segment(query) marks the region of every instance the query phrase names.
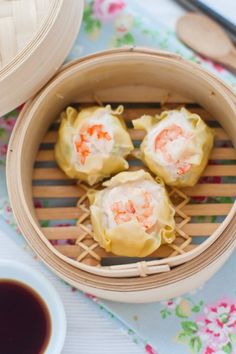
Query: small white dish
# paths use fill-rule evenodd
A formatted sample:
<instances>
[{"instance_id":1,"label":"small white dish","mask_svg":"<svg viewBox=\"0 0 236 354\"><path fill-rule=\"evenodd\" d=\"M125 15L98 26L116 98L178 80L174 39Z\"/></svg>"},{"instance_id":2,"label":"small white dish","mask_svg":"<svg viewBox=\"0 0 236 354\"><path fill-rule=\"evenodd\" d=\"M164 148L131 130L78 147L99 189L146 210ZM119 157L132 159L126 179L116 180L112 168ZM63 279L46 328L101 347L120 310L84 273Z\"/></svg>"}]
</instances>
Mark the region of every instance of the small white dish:
<instances>
[{"instance_id":1,"label":"small white dish","mask_svg":"<svg viewBox=\"0 0 236 354\"><path fill-rule=\"evenodd\" d=\"M37 271L30 267L22 263L16 261L8 260L0 260L0 281L5 279L18 281L28 286L38 293L47 306L51 320L51 332L49 341L46 349L44 354L57 354L61 353L64 344L66 332L66 317L64 307L62 302L57 292L46 278Z\"/></svg>"}]
</instances>

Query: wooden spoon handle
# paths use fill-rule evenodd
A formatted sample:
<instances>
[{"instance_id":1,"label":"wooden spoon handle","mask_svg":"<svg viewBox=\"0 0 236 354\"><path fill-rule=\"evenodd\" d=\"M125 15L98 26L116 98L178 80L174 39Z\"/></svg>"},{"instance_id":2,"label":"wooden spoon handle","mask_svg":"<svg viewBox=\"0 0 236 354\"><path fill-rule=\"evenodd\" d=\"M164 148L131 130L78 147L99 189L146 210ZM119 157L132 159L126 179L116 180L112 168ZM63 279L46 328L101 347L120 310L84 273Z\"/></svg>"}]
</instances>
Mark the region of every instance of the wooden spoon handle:
<instances>
[{"instance_id":1,"label":"wooden spoon handle","mask_svg":"<svg viewBox=\"0 0 236 354\"><path fill-rule=\"evenodd\" d=\"M229 69L234 71L235 73L236 71L236 48L232 48L231 52L224 57L216 59L218 60L216 61L218 61L229 68Z\"/></svg>"}]
</instances>

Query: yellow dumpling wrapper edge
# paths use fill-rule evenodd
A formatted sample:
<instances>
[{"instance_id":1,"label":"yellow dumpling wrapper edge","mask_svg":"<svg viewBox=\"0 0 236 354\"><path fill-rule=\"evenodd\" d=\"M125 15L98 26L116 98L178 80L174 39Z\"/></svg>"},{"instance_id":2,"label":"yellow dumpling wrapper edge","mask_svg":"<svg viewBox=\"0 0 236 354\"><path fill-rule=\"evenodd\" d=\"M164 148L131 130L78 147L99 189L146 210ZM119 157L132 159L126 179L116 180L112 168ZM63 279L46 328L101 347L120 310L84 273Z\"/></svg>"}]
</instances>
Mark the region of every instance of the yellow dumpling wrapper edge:
<instances>
[{"instance_id":1,"label":"yellow dumpling wrapper edge","mask_svg":"<svg viewBox=\"0 0 236 354\"><path fill-rule=\"evenodd\" d=\"M214 130L207 126L198 114L192 113L183 107L179 110L175 110L173 111L183 113L187 119L191 124L193 130L197 137L194 142L194 146L189 146L188 149L194 152L198 151L198 153L194 155L187 161L192 164L190 170L180 177L172 176L166 167L154 160L148 148L148 134L145 136L140 146L140 152L139 157L149 168L153 173L162 178L167 185L179 187L194 186L197 182L208 162L209 156L213 146L214 140ZM158 115L154 116L146 115L132 121L134 128L139 129L146 130L148 133L161 122L167 118L170 111L165 111Z\"/></svg>"},{"instance_id":2,"label":"yellow dumpling wrapper edge","mask_svg":"<svg viewBox=\"0 0 236 354\"><path fill-rule=\"evenodd\" d=\"M142 180L148 180L160 184L163 188L163 193L162 208L159 209L157 219L163 226L160 230L149 233L144 230L139 223L133 220L118 225L110 229L106 228L103 222L103 213L101 209L103 201L103 194L105 189L101 191L91 190L88 193L88 197L90 201L91 220L92 222L94 233L94 239L108 252L122 256L144 257L150 254L160 247L161 244L172 243L175 238L175 222L174 217L175 211L169 199L163 183L160 178L154 180L149 173L140 170L136 172L122 172L118 174L110 180L103 183L104 186L110 188L121 185L128 182L132 182Z\"/></svg>"},{"instance_id":3,"label":"yellow dumpling wrapper edge","mask_svg":"<svg viewBox=\"0 0 236 354\"><path fill-rule=\"evenodd\" d=\"M114 112L109 105L105 107L100 107L96 106L83 109L79 112L72 107L68 107L61 115L61 121L58 133L58 138L55 147L55 157L58 164L68 177L81 180L87 182L90 186L113 174L126 170L129 166L125 158L134 148L122 117L123 107L119 106ZM102 124L102 113L106 114L108 113L112 118L111 122L114 142L114 146L111 154L104 156L96 156L90 159L87 167L80 168L73 160L75 152L73 150L73 138L76 133L84 122L89 122L90 118L97 114Z\"/></svg>"}]
</instances>

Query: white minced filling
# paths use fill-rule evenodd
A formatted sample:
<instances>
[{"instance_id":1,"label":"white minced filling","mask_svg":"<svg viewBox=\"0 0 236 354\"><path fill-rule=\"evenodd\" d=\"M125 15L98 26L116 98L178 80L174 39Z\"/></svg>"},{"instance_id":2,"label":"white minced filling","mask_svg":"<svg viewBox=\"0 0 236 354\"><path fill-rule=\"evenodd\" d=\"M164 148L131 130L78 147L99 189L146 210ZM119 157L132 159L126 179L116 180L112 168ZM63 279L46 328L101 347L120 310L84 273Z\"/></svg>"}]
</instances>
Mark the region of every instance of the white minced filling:
<instances>
[{"instance_id":1,"label":"white minced filling","mask_svg":"<svg viewBox=\"0 0 236 354\"><path fill-rule=\"evenodd\" d=\"M152 159L162 166L166 167L173 175L177 175L178 168L176 165L178 162L187 163L189 158L194 154L193 150L194 138L195 138L191 124L186 118L185 112L181 111L170 111L167 118L164 119L159 123L148 133L147 140L148 141L147 146L148 153L152 156ZM156 138L163 130L167 129L173 125L179 126L188 137L182 136L178 137L172 141L167 142L164 149L155 150L155 144ZM167 156L170 155L172 161L169 161ZM185 159L184 156L189 156Z\"/></svg>"},{"instance_id":2,"label":"white minced filling","mask_svg":"<svg viewBox=\"0 0 236 354\"><path fill-rule=\"evenodd\" d=\"M86 167L86 163L91 162L91 159L104 158L110 155L113 149L115 144L113 131L112 126L114 118L110 114L106 112L102 112L102 118L98 118L93 116L93 118L89 118L86 122L86 127L90 127L94 125L103 125L103 131L108 133L111 139L110 140L104 139L98 139L96 134L90 135L84 132L84 123L81 124L77 133L74 137L73 142L76 162L85 167ZM90 151L88 156L83 165L78 158L78 153L76 150L75 142L79 139L80 133L85 133L85 136L87 140L86 145Z\"/></svg>"},{"instance_id":3,"label":"white minced filling","mask_svg":"<svg viewBox=\"0 0 236 354\"><path fill-rule=\"evenodd\" d=\"M146 229L145 225L150 225L150 227L157 223L157 219L158 209L162 207L163 193L163 187L160 185L154 182L146 180L139 180L137 181L124 183L124 184L114 187L107 188L103 194L102 206L101 206L104 217L103 221L106 228L111 229L115 227L119 224L114 217L117 215L114 211L114 207L115 203L119 203L122 211L126 207L127 203L131 202L136 212L128 213L130 220L126 221L135 221ZM144 220L142 222L137 220L137 216L138 217ZM148 199L145 199L144 195L145 193Z\"/></svg>"}]
</instances>

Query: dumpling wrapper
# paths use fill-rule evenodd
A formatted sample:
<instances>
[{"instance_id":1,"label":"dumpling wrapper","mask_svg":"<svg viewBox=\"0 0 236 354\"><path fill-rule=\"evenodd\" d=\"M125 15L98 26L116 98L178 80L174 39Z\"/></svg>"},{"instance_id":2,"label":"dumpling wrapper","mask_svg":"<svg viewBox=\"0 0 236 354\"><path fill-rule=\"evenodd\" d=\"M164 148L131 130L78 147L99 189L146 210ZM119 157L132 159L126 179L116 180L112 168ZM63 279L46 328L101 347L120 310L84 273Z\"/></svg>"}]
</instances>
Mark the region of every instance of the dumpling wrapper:
<instances>
[{"instance_id":1,"label":"dumpling wrapper","mask_svg":"<svg viewBox=\"0 0 236 354\"><path fill-rule=\"evenodd\" d=\"M175 231L174 209L169 199L163 183L159 178L155 181L149 173L140 170L136 172L121 172L103 184L106 188L100 191L90 190L89 194L91 217L95 240L107 251L117 255L124 256L144 257L150 254L160 247L161 244L174 242L175 236Z\"/></svg>"},{"instance_id":2,"label":"dumpling wrapper","mask_svg":"<svg viewBox=\"0 0 236 354\"><path fill-rule=\"evenodd\" d=\"M119 106L114 112L109 105L105 107L92 107L83 109L79 112L75 109L69 106L61 115L61 122L58 134L58 138L55 147L55 157L58 164L68 177L75 179L79 179L86 182L90 185L92 185L111 175L127 169L129 166L125 158L133 149L133 145L121 115L123 111L123 107Z\"/></svg>"},{"instance_id":3,"label":"dumpling wrapper","mask_svg":"<svg viewBox=\"0 0 236 354\"><path fill-rule=\"evenodd\" d=\"M162 178L167 185L179 187L192 186L196 184L207 164L214 140L213 130L206 125L199 115L193 113L182 107L180 110L175 110L162 112L160 116L151 116L145 115L138 119L132 121L135 129L145 129L147 133L142 142L140 147L141 153L141 158L151 171Z\"/></svg>"}]
</instances>

